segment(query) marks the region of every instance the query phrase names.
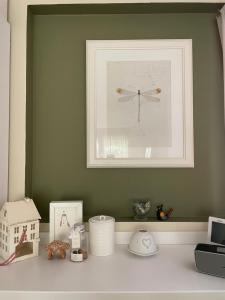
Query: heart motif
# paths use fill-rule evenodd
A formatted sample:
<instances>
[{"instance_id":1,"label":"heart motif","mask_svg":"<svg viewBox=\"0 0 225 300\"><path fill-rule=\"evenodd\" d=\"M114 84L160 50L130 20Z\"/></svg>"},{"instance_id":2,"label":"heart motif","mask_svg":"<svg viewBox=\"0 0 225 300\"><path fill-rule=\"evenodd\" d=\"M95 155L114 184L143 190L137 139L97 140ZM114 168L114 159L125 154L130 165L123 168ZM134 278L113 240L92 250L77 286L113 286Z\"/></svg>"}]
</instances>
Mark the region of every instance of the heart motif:
<instances>
[{"instance_id":1,"label":"heart motif","mask_svg":"<svg viewBox=\"0 0 225 300\"><path fill-rule=\"evenodd\" d=\"M151 244L151 240L148 238L144 239L142 241L143 246L148 249L150 248Z\"/></svg>"}]
</instances>

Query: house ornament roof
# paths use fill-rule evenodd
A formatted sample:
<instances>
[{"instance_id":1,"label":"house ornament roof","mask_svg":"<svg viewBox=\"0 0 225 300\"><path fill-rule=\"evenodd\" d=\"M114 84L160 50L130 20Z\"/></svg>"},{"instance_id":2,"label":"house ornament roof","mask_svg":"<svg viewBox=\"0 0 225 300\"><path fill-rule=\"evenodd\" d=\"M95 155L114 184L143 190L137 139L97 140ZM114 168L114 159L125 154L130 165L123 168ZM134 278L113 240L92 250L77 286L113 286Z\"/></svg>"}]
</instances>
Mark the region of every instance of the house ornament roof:
<instances>
[{"instance_id":1,"label":"house ornament roof","mask_svg":"<svg viewBox=\"0 0 225 300\"><path fill-rule=\"evenodd\" d=\"M0 219L5 220L8 224L9 225L15 225L13 224L23 223L36 220L41 218L41 217L32 199L26 198L23 200L17 201L5 202L1 209L0 214Z\"/></svg>"}]
</instances>

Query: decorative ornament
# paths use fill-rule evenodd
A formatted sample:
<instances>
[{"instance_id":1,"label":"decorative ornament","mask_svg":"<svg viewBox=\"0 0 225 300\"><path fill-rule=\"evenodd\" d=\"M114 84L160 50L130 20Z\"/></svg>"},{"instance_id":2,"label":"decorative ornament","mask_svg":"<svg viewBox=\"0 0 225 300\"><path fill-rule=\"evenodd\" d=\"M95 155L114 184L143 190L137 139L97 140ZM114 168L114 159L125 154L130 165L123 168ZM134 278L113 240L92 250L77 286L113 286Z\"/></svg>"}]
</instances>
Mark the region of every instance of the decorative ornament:
<instances>
[{"instance_id":1,"label":"decorative ornament","mask_svg":"<svg viewBox=\"0 0 225 300\"><path fill-rule=\"evenodd\" d=\"M134 219L137 220L146 220L148 219L148 215L150 211L151 205L150 200L146 199L144 200L135 200L133 201L133 205Z\"/></svg>"},{"instance_id":2,"label":"decorative ornament","mask_svg":"<svg viewBox=\"0 0 225 300\"><path fill-rule=\"evenodd\" d=\"M157 205L157 210L156 215L157 213L157 219L161 221L164 221L169 219L173 211L173 210L171 207L168 211L164 211L163 208L163 204L162 204L158 206Z\"/></svg>"},{"instance_id":3,"label":"decorative ornament","mask_svg":"<svg viewBox=\"0 0 225 300\"><path fill-rule=\"evenodd\" d=\"M2 265L6 265L12 262L15 262L34 257L38 255L40 238L39 235L39 221L41 218L35 205L32 199L26 198L25 199L18 201L5 202L2 207L0 211L0 255L3 259Z\"/></svg>"},{"instance_id":4,"label":"decorative ornament","mask_svg":"<svg viewBox=\"0 0 225 300\"><path fill-rule=\"evenodd\" d=\"M48 258L49 260L53 258L52 257L57 255L61 258L64 259L66 256L66 251L70 249L70 244L68 243L57 240L55 240L47 245L46 249L48 253Z\"/></svg>"}]
</instances>

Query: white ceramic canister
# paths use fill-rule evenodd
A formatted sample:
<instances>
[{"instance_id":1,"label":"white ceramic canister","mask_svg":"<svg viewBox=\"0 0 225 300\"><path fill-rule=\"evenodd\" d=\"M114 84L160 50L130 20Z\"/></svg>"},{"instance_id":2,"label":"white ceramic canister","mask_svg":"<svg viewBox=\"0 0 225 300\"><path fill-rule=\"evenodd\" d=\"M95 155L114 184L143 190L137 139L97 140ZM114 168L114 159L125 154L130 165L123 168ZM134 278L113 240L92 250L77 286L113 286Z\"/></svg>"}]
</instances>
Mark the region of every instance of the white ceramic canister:
<instances>
[{"instance_id":1,"label":"white ceramic canister","mask_svg":"<svg viewBox=\"0 0 225 300\"><path fill-rule=\"evenodd\" d=\"M99 256L105 256L113 254L114 250L115 240L115 220L113 217L101 215L102 216L96 216L89 219L89 235L90 251L92 255Z\"/></svg>"}]
</instances>

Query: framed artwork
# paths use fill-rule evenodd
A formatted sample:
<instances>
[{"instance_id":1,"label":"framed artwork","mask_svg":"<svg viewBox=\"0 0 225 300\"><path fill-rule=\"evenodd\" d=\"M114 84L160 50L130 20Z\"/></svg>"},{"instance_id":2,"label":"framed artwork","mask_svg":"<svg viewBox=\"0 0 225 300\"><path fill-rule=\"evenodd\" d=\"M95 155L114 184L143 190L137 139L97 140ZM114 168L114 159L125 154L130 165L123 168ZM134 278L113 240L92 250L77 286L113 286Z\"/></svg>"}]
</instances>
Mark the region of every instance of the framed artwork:
<instances>
[{"instance_id":1,"label":"framed artwork","mask_svg":"<svg viewBox=\"0 0 225 300\"><path fill-rule=\"evenodd\" d=\"M193 140L192 52L192 40L187 39L179 40L88 40L86 45L87 61L87 167L93 168L98 167L131 167L194 167Z\"/></svg>"},{"instance_id":2,"label":"framed artwork","mask_svg":"<svg viewBox=\"0 0 225 300\"><path fill-rule=\"evenodd\" d=\"M83 218L83 203L82 199L77 201L66 201L58 202L58 201L50 203L50 237L49 241L58 240L67 241L68 239L70 229L75 223L79 223L82 222Z\"/></svg>"}]
</instances>

